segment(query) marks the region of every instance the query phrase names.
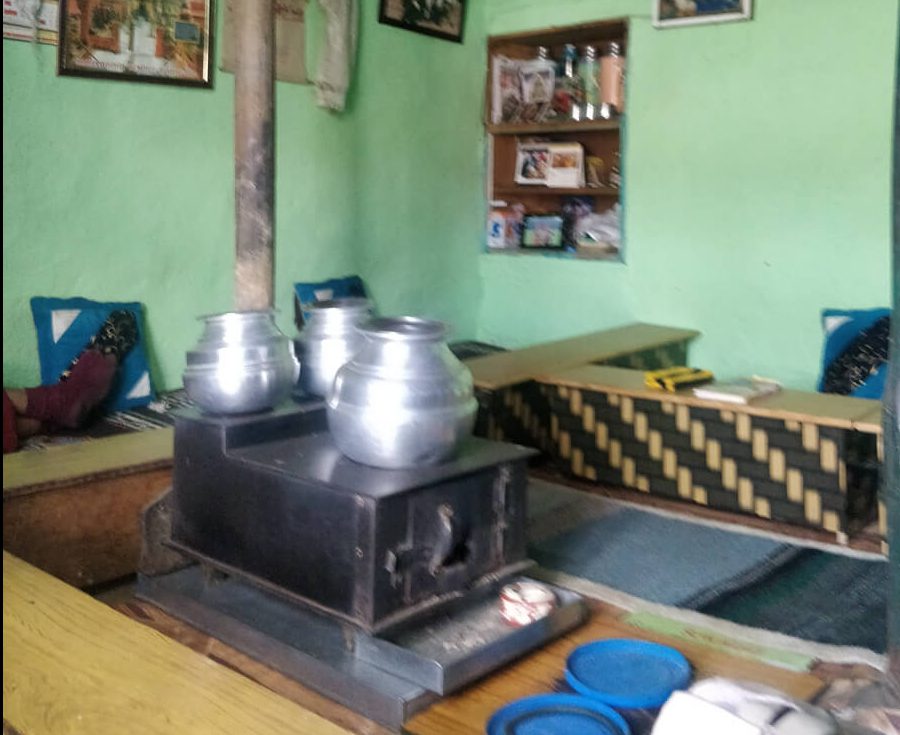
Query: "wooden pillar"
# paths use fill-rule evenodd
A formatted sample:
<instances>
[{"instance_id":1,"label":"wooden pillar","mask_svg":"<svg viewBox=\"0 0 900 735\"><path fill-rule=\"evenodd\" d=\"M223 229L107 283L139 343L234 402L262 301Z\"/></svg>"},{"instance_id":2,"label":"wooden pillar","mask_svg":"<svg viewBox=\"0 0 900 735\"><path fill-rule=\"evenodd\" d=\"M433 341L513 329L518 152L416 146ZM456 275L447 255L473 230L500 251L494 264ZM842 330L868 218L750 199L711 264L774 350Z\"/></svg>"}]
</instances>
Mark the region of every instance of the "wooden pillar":
<instances>
[{"instance_id":1,"label":"wooden pillar","mask_svg":"<svg viewBox=\"0 0 900 735\"><path fill-rule=\"evenodd\" d=\"M883 497L888 509L888 531L890 571L888 610L888 682L895 693L900 693L900 408L900 312L900 203L897 198L900 194L900 76L895 76L894 159L893 182L893 243L892 264L893 306L891 324L890 370L883 403L884 461ZM898 51L897 70L900 75L900 51Z\"/></svg>"},{"instance_id":2,"label":"wooden pillar","mask_svg":"<svg viewBox=\"0 0 900 735\"><path fill-rule=\"evenodd\" d=\"M235 181L236 217L235 306L237 310L265 310L273 307L274 247L274 27L273 0L235 0L234 5L234 22L237 50L235 68Z\"/></svg>"}]
</instances>

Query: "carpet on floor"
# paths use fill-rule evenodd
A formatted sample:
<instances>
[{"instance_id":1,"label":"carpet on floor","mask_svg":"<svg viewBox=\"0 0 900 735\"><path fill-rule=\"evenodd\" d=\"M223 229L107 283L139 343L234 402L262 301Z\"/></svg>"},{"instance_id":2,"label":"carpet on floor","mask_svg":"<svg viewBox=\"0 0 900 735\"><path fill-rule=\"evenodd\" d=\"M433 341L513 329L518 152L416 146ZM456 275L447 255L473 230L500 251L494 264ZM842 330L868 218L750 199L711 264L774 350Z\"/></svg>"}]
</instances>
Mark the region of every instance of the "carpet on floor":
<instances>
[{"instance_id":1,"label":"carpet on floor","mask_svg":"<svg viewBox=\"0 0 900 735\"><path fill-rule=\"evenodd\" d=\"M532 484L529 496L531 506L529 554L541 567L597 583L654 603L697 611L717 618L824 644L859 647L882 653L886 644L887 562L873 557L851 556L803 546L781 537L744 533L739 526L711 525L672 515L658 513L546 483Z\"/></svg>"}]
</instances>

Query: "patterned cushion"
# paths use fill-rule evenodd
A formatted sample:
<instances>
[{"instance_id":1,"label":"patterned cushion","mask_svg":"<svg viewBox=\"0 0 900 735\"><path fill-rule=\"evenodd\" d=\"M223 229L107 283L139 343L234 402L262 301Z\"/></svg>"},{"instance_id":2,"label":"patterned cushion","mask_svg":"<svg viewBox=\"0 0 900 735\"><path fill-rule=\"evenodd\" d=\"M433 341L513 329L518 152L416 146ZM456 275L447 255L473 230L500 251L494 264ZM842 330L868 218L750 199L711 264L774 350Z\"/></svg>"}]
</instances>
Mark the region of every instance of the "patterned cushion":
<instances>
[{"instance_id":1,"label":"patterned cushion","mask_svg":"<svg viewBox=\"0 0 900 735\"><path fill-rule=\"evenodd\" d=\"M821 392L848 395L864 398L881 399L887 375L888 363L888 334L891 313L889 309L849 310L823 310L823 324L825 339L822 373L819 386Z\"/></svg>"},{"instance_id":2,"label":"patterned cushion","mask_svg":"<svg viewBox=\"0 0 900 735\"><path fill-rule=\"evenodd\" d=\"M117 373L116 381L103 405L106 411L125 410L149 404L155 397L146 352L142 320L142 307L140 303L98 302L83 298L59 298L33 297L30 302L37 335L42 384L55 384L74 358L79 355L113 310L129 310L135 315L138 328L138 341L125 357Z\"/></svg>"}]
</instances>

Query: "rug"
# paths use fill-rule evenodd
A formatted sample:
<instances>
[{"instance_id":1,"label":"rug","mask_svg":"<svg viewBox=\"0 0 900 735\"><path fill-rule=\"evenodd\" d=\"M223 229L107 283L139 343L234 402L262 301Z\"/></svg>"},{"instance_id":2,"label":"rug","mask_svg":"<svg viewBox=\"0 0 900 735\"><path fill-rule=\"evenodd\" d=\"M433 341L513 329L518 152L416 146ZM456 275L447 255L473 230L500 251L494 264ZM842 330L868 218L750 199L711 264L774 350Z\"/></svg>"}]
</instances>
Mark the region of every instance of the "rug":
<instances>
[{"instance_id":1,"label":"rug","mask_svg":"<svg viewBox=\"0 0 900 735\"><path fill-rule=\"evenodd\" d=\"M687 517L664 514L547 483L531 483L530 492L529 554L542 568L602 585L652 603L694 611L727 621L824 644L856 647L883 653L886 643L887 562L871 556L847 555L804 546L784 537L744 531L738 526L701 522Z\"/></svg>"}]
</instances>

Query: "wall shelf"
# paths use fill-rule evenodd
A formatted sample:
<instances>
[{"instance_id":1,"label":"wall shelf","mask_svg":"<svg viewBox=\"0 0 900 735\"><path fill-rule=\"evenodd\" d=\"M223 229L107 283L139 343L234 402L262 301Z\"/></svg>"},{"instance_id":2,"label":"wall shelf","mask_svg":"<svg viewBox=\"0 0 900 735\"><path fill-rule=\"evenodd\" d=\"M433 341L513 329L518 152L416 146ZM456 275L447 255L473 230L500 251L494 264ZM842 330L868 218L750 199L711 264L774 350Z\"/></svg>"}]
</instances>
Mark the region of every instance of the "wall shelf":
<instances>
[{"instance_id":1,"label":"wall shelf","mask_svg":"<svg viewBox=\"0 0 900 735\"><path fill-rule=\"evenodd\" d=\"M487 197L489 207L508 208L499 212L492 212L491 228L502 227L508 248L487 249L492 254L542 256L563 259L622 261L621 244L619 252L609 252L593 249L577 252L562 250L552 251L515 247L512 243L521 224L520 215L557 215L570 216L576 206L585 205L566 200L571 197L590 198L594 212L607 213L622 201L621 187L608 186L610 172L617 163L621 172L621 149L626 112L611 120L574 121L563 119L541 123L520 121L523 117L529 120L526 108L511 107L517 118L497 123L492 117L493 67L497 57L521 60L536 59L538 47L546 47L552 59L561 59L566 44L576 44L579 55L590 44L602 52L608 42L616 41L624 52L627 47L628 23L624 18L565 27L553 27L522 33L490 37L487 42L489 63L486 72L485 128L488 146ZM516 183L523 179L516 168L522 164L519 154L520 145L534 138L543 138L552 142L579 143L586 157L600 158L602 187L557 188ZM490 243L495 244L499 241L495 233ZM564 226L570 233L572 225L568 222Z\"/></svg>"},{"instance_id":2,"label":"wall shelf","mask_svg":"<svg viewBox=\"0 0 900 735\"><path fill-rule=\"evenodd\" d=\"M487 125L487 132L492 135L537 135L559 133L569 133L607 131L618 131L620 127L620 119L608 120L586 121L581 122L565 121L538 123L500 123Z\"/></svg>"},{"instance_id":3,"label":"wall shelf","mask_svg":"<svg viewBox=\"0 0 900 735\"><path fill-rule=\"evenodd\" d=\"M493 190L495 197L500 198L506 197L557 196L580 196L611 197L618 198L620 193L618 189L606 187L561 188L531 185L514 185L512 186L495 186Z\"/></svg>"}]
</instances>

